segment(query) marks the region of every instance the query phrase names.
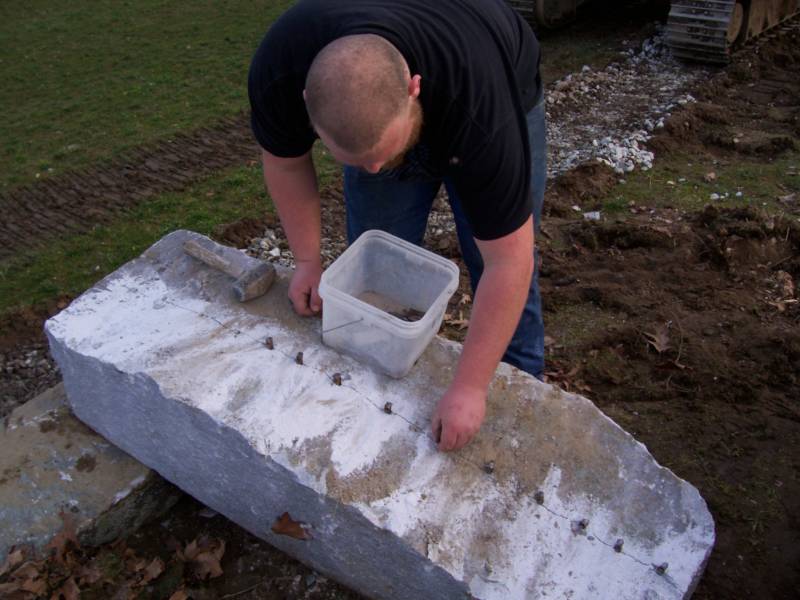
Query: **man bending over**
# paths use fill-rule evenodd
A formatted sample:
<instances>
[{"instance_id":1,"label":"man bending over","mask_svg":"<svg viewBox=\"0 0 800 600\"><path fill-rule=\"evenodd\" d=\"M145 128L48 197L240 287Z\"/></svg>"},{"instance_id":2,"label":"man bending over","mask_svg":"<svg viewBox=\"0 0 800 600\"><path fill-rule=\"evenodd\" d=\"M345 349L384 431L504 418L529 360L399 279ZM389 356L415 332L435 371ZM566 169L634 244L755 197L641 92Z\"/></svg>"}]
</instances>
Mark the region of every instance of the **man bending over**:
<instances>
[{"instance_id":1,"label":"man bending over","mask_svg":"<svg viewBox=\"0 0 800 600\"><path fill-rule=\"evenodd\" d=\"M248 77L253 131L262 149L264 180L276 207L297 264L288 292L296 313L309 316L321 311L320 202L311 150L317 137L344 168L344 189L349 243L368 229L380 229L421 245L432 202L443 183L447 191L462 254L470 275L475 298L469 328L455 376L434 412L431 425L441 450L459 450L476 434L485 415L487 388L500 359L542 378L544 339L533 238L540 219L546 171L544 110L539 72L539 45L531 29L504 1L492 0L300 0L272 26L254 56Z\"/></svg>"}]
</instances>

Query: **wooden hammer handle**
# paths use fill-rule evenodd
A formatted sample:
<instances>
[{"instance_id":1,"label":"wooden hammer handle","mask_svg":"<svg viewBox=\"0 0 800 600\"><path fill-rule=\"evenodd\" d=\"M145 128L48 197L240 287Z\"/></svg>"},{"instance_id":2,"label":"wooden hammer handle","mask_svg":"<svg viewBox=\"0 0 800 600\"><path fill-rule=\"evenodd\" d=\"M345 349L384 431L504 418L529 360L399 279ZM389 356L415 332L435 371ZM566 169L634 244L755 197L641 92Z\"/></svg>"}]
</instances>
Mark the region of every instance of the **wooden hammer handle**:
<instances>
[{"instance_id":1,"label":"wooden hammer handle","mask_svg":"<svg viewBox=\"0 0 800 600\"><path fill-rule=\"evenodd\" d=\"M198 240L189 240L184 243L184 249L186 253L200 260L206 264L223 272L237 279L243 273L244 269L241 260L232 260L239 257L230 256L230 253L239 253L234 249L225 247L210 240L205 240L205 244ZM240 259L246 259L243 255ZM229 256L225 256L226 252Z\"/></svg>"}]
</instances>

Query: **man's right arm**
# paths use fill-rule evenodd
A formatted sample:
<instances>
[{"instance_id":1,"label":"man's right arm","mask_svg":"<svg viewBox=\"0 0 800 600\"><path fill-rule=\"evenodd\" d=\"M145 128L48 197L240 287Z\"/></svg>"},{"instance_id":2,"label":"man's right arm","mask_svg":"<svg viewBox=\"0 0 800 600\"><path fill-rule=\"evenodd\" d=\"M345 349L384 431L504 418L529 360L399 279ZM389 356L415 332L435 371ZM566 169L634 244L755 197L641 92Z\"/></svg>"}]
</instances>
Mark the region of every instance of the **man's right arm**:
<instances>
[{"instance_id":1,"label":"man's right arm","mask_svg":"<svg viewBox=\"0 0 800 600\"><path fill-rule=\"evenodd\" d=\"M322 272L320 249L321 228L320 223L320 202L315 169L310 151L304 155L294 158L284 158L276 156L262 149L262 163L265 185L275 205L295 259L296 269L289 286L289 297L297 313L306 317L321 311L322 303L318 293L319 282Z\"/></svg>"}]
</instances>

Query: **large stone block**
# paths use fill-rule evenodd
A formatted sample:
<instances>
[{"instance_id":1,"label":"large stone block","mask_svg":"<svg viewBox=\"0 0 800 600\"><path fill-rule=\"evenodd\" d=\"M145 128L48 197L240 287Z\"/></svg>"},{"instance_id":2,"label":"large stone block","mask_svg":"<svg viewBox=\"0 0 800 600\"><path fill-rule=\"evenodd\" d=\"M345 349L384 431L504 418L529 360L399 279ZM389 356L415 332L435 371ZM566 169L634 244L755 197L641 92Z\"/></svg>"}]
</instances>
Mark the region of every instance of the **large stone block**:
<instances>
[{"instance_id":1,"label":"large stone block","mask_svg":"<svg viewBox=\"0 0 800 600\"><path fill-rule=\"evenodd\" d=\"M266 296L241 305L232 297L231 280L182 254L182 242L198 234L175 232L89 290L45 326L76 415L110 440L212 508L314 568L371 597L399 599L478 597L483 598L684 598L691 594L714 544L714 524L698 490L655 462L647 450L586 400L543 383L502 364L491 386L487 419L477 439L457 454L438 453L429 433L429 416L450 380L462 347L436 338L406 378L391 380L321 345L320 321L293 316L286 297L286 272ZM283 512L307 524L308 540L277 534L270 527ZM334 384L334 373L342 374L342 385ZM271 336L273 350L263 343Z\"/></svg>"},{"instance_id":2,"label":"large stone block","mask_svg":"<svg viewBox=\"0 0 800 600\"><path fill-rule=\"evenodd\" d=\"M145 522L162 514L177 501L182 493L157 474L101 437L73 416L69 409L63 385L58 385L17 408L8 416L0 433L0 564L13 546L26 546L40 552L63 527L62 512L72 517L81 544L90 546L102 544L134 531Z\"/></svg>"}]
</instances>

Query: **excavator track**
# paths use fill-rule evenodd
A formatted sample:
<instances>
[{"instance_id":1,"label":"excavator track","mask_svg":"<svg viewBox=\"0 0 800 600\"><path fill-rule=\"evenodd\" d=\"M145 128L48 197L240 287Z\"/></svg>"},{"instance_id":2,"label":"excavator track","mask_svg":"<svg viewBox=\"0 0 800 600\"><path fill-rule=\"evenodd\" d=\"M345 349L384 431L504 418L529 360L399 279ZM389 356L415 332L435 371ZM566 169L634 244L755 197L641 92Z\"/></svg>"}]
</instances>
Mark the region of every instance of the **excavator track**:
<instances>
[{"instance_id":1,"label":"excavator track","mask_svg":"<svg viewBox=\"0 0 800 600\"><path fill-rule=\"evenodd\" d=\"M728 63L732 49L758 36L800 12L800 0L672 0L670 13L666 29L666 40L674 55L680 58L707 63Z\"/></svg>"}]
</instances>

